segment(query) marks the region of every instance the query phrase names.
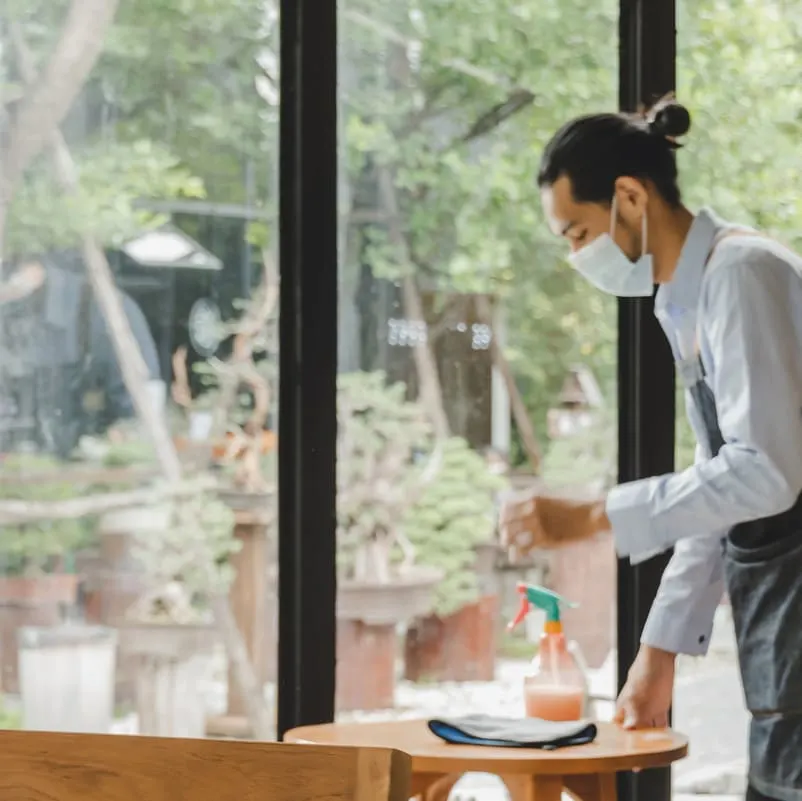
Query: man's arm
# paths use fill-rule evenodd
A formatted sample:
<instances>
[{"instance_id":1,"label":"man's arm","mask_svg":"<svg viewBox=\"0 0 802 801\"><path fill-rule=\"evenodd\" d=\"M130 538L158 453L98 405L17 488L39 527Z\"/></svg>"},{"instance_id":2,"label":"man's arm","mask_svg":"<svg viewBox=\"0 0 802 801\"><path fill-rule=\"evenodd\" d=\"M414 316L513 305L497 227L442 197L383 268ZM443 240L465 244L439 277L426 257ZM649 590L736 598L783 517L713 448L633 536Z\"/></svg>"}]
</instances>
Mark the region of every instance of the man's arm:
<instances>
[{"instance_id":1,"label":"man's arm","mask_svg":"<svg viewBox=\"0 0 802 801\"><path fill-rule=\"evenodd\" d=\"M676 544L674 553L663 575L657 595L653 603L641 637L641 643L670 653L700 656L707 653L712 632L715 613L723 594L723 558L721 541L711 537L682 539Z\"/></svg>"},{"instance_id":2,"label":"man's arm","mask_svg":"<svg viewBox=\"0 0 802 801\"><path fill-rule=\"evenodd\" d=\"M790 507L802 489L802 358L795 319L802 301L802 283L787 259L767 247L736 243L721 247L725 252L719 265L711 264L703 284L701 310L702 330L701 345L705 362L713 367L713 388L724 445L717 456L679 473L639 481L617 487L608 495L606 510L619 554L640 562L644 555L667 549L683 537L715 537L739 523L777 514Z\"/></svg>"}]
</instances>

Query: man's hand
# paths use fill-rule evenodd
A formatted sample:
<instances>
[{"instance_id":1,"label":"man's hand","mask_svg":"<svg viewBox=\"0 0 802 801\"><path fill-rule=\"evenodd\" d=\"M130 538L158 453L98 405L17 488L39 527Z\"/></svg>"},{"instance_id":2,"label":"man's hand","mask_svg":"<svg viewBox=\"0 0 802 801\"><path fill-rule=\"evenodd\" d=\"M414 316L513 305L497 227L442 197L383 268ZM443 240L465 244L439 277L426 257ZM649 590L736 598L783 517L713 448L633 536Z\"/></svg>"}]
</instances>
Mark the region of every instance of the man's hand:
<instances>
[{"instance_id":1,"label":"man's hand","mask_svg":"<svg viewBox=\"0 0 802 801\"><path fill-rule=\"evenodd\" d=\"M536 547L552 548L591 537L603 531L609 530L610 525L606 515L603 501L580 501L532 493L505 502L501 511L500 526L502 545L515 556L524 556Z\"/></svg>"},{"instance_id":2,"label":"man's hand","mask_svg":"<svg viewBox=\"0 0 802 801\"><path fill-rule=\"evenodd\" d=\"M672 699L675 670L675 654L648 646L642 645L630 669L626 683L619 696L614 721L628 729L647 728L662 728L668 726L668 714Z\"/></svg>"}]
</instances>

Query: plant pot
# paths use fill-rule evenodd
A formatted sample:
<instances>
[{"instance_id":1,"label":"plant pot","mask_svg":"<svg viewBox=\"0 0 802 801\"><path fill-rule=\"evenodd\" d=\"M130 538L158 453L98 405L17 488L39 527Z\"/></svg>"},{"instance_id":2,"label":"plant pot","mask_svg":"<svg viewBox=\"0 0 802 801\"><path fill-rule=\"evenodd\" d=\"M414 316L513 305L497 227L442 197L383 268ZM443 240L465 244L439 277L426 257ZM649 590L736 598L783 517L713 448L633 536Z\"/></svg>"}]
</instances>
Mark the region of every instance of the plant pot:
<instances>
[{"instance_id":1,"label":"plant pot","mask_svg":"<svg viewBox=\"0 0 802 801\"><path fill-rule=\"evenodd\" d=\"M85 589L86 617L92 623L109 626L117 626L123 623L130 607L141 597L148 587L148 578L136 557L136 539L141 536L159 536L169 524L169 508L162 506L146 506L142 507L113 510L102 515L98 522L98 548L94 563L86 575ZM116 693L117 702L125 704L134 702L135 694L135 670L130 658L121 653L117 668Z\"/></svg>"},{"instance_id":2,"label":"plant pot","mask_svg":"<svg viewBox=\"0 0 802 801\"><path fill-rule=\"evenodd\" d=\"M404 644L404 678L410 681L460 682L465 681L492 681L495 676L495 665L498 643L498 624L501 610L500 597L500 584L496 567L501 549L496 542L489 541L475 546L474 570L479 591L479 599L446 616L430 615L417 618L407 631Z\"/></svg>"},{"instance_id":3,"label":"plant pot","mask_svg":"<svg viewBox=\"0 0 802 801\"><path fill-rule=\"evenodd\" d=\"M23 727L28 730L108 734L113 720L114 702L115 662L117 643L117 631L109 628L70 623L50 628L30 627L21 628L18 633L19 663L19 678L23 716Z\"/></svg>"},{"instance_id":4,"label":"plant pot","mask_svg":"<svg viewBox=\"0 0 802 801\"><path fill-rule=\"evenodd\" d=\"M3 692L14 694L19 692L18 665L18 631L25 626L50 627L61 623L64 608L74 606L77 600L78 576L70 574L45 574L31 577L21 576L0 577L0 672L0 687Z\"/></svg>"},{"instance_id":5,"label":"plant pot","mask_svg":"<svg viewBox=\"0 0 802 801\"><path fill-rule=\"evenodd\" d=\"M213 667L213 653L216 643L216 633L212 625L192 625L152 624L132 622L120 626L120 653L131 658L135 664L136 706L139 724L139 733L144 735L198 738L205 737L206 707L205 690L211 678Z\"/></svg>"},{"instance_id":6,"label":"plant pot","mask_svg":"<svg viewBox=\"0 0 802 801\"><path fill-rule=\"evenodd\" d=\"M442 572L431 568L422 567L413 569L389 583L356 582L348 581L338 583L337 608L337 619L342 620L356 620L372 625L394 625L408 621L429 611L433 604L433 589L442 577Z\"/></svg>"},{"instance_id":7,"label":"plant pot","mask_svg":"<svg viewBox=\"0 0 802 801\"><path fill-rule=\"evenodd\" d=\"M336 709L342 711L388 709L394 706L398 644L397 626L431 610L434 588L441 577L440 571L419 568L389 584L341 582L338 588L337 617Z\"/></svg>"},{"instance_id":8,"label":"plant pot","mask_svg":"<svg viewBox=\"0 0 802 801\"><path fill-rule=\"evenodd\" d=\"M404 678L414 682L426 681L443 682L494 681L500 606L498 595L488 595L476 602L463 607L452 614L443 617L432 615L420 618L410 626L405 637Z\"/></svg>"}]
</instances>

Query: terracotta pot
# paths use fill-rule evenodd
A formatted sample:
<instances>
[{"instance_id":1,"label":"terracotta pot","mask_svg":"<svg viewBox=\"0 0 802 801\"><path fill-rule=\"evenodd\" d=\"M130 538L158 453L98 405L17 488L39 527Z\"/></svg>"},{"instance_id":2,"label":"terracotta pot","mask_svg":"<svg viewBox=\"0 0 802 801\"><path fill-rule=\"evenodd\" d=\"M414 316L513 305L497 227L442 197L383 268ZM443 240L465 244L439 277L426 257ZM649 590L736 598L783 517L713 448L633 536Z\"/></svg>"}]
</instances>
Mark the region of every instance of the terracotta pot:
<instances>
[{"instance_id":1,"label":"terracotta pot","mask_svg":"<svg viewBox=\"0 0 802 801\"><path fill-rule=\"evenodd\" d=\"M397 633L395 624L372 625L357 620L337 620L336 706L337 712L388 709L393 708L396 680Z\"/></svg>"},{"instance_id":2,"label":"terracotta pot","mask_svg":"<svg viewBox=\"0 0 802 801\"><path fill-rule=\"evenodd\" d=\"M114 510L101 515L98 524L98 546L93 559L85 567L85 614L88 622L101 625L116 626L124 620L128 610L148 588L148 577L135 555L137 536L159 537L170 521L170 507L157 505ZM135 667L130 656L121 655L117 663L116 686L116 701L122 704L132 703L135 696Z\"/></svg>"},{"instance_id":3,"label":"terracotta pot","mask_svg":"<svg viewBox=\"0 0 802 801\"><path fill-rule=\"evenodd\" d=\"M405 638L404 677L412 682L429 681L441 682L490 681L494 680L500 608L498 595L489 595L472 604L467 605L450 615L443 617L432 615L418 619L408 630Z\"/></svg>"},{"instance_id":4,"label":"terracotta pot","mask_svg":"<svg viewBox=\"0 0 802 801\"><path fill-rule=\"evenodd\" d=\"M27 626L49 627L56 625L62 621L64 607L74 605L77 600L78 576L69 574L47 574L33 577L18 576L0 577L0 687L3 692L15 694L19 691L18 668L18 630Z\"/></svg>"},{"instance_id":5,"label":"terracotta pot","mask_svg":"<svg viewBox=\"0 0 802 801\"><path fill-rule=\"evenodd\" d=\"M363 582L341 582L338 586L337 611L337 640L336 705L337 711L389 709L394 706L398 644L397 627L427 612L432 608L434 588L442 575L439 571L426 568L416 568L407 575L387 584Z\"/></svg>"}]
</instances>

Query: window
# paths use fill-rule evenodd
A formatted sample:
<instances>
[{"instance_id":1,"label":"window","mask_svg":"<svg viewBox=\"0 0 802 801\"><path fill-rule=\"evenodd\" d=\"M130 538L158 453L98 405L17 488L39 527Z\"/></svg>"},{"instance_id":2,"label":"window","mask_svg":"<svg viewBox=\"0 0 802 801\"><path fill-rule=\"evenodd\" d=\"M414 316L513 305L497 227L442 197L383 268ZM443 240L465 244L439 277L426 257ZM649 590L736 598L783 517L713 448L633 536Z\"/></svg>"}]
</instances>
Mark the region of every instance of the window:
<instances>
[{"instance_id":1,"label":"window","mask_svg":"<svg viewBox=\"0 0 802 801\"><path fill-rule=\"evenodd\" d=\"M743 0L734 3L678 2L678 93L693 115L693 128L678 158L685 197L692 210L706 205L726 220L759 228L798 248L800 243L799 134L799 64L797 55L802 7L793 3L756 4ZM748 717L744 707L729 605L725 596L718 609L708 655L704 660L681 659L675 698L675 726L689 735L694 745L690 758L674 766L676 792L742 793L746 774ZM683 415L678 415L678 466L686 466L692 458L692 435Z\"/></svg>"},{"instance_id":2,"label":"window","mask_svg":"<svg viewBox=\"0 0 802 801\"><path fill-rule=\"evenodd\" d=\"M6 3L2 21L3 121L0 330L0 726L33 729L177 735L274 736L276 573L277 256L275 223L278 119L277 8L260 0L229 3L77 2ZM237 658L236 643L244 641L247 658Z\"/></svg>"},{"instance_id":3,"label":"window","mask_svg":"<svg viewBox=\"0 0 802 801\"><path fill-rule=\"evenodd\" d=\"M610 719L616 681L615 635L616 559L609 537L551 555L536 553L528 565L510 565L497 546L495 523L501 496L511 487L529 487L538 477L569 492L598 491L616 482L616 303L591 289L565 264L565 246L550 235L541 214L536 178L541 148L562 123L587 109L616 109L617 3L531 3L380 3L363 0L340 4L340 110L341 128L338 501L337 714L339 720L476 712L516 715L524 711L523 680L536 650L543 619L534 614L511 634L504 627L517 611L516 581L544 583L581 605L565 614L567 634L578 642L587 665L595 712Z\"/></svg>"}]
</instances>

